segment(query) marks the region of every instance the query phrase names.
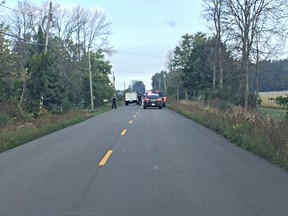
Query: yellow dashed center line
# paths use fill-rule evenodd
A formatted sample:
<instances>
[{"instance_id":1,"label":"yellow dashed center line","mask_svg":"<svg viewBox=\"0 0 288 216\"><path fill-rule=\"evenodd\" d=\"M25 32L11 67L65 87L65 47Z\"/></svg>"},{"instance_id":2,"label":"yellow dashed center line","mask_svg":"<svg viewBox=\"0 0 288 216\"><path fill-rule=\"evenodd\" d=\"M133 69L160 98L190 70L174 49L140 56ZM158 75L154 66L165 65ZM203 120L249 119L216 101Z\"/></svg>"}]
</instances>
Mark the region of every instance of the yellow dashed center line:
<instances>
[{"instance_id":1,"label":"yellow dashed center line","mask_svg":"<svg viewBox=\"0 0 288 216\"><path fill-rule=\"evenodd\" d=\"M124 129L121 133L122 136L126 134L127 130L128 129Z\"/></svg>"},{"instance_id":2,"label":"yellow dashed center line","mask_svg":"<svg viewBox=\"0 0 288 216\"><path fill-rule=\"evenodd\" d=\"M108 160L111 155L113 151L111 150L109 150L104 157L100 162L98 165L100 166L104 166Z\"/></svg>"},{"instance_id":3,"label":"yellow dashed center line","mask_svg":"<svg viewBox=\"0 0 288 216\"><path fill-rule=\"evenodd\" d=\"M130 122L129 120L129 124L132 124L133 123L132 119Z\"/></svg>"}]
</instances>

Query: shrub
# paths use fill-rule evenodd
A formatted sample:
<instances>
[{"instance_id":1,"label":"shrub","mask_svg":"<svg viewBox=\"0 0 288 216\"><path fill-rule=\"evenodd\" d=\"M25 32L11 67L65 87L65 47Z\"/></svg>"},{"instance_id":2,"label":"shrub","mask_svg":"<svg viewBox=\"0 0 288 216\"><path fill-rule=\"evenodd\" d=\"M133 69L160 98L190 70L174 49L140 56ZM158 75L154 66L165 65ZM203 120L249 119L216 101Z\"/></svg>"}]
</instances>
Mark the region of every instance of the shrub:
<instances>
[{"instance_id":1,"label":"shrub","mask_svg":"<svg viewBox=\"0 0 288 216\"><path fill-rule=\"evenodd\" d=\"M11 118L11 116L9 114L5 113L0 113L0 126L2 126L8 123Z\"/></svg>"},{"instance_id":2,"label":"shrub","mask_svg":"<svg viewBox=\"0 0 288 216\"><path fill-rule=\"evenodd\" d=\"M67 112L73 108L73 105L68 101L70 100L66 99L62 101L62 108L63 112Z\"/></svg>"},{"instance_id":3,"label":"shrub","mask_svg":"<svg viewBox=\"0 0 288 216\"><path fill-rule=\"evenodd\" d=\"M11 102L0 102L0 111L1 113L5 113L11 116L15 115L16 112L17 114L18 109L17 111L17 107L16 104L15 104Z\"/></svg>"},{"instance_id":4,"label":"shrub","mask_svg":"<svg viewBox=\"0 0 288 216\"><path fill-rule=\"evenodd\" d=\"M288 122L288 94L285 94L285 96L282 96L282 95L275 98L270 98L270 100L273 100L276 104L285 108L286 110L286 112L285 117Z\"/></svg>"}]
</instances>

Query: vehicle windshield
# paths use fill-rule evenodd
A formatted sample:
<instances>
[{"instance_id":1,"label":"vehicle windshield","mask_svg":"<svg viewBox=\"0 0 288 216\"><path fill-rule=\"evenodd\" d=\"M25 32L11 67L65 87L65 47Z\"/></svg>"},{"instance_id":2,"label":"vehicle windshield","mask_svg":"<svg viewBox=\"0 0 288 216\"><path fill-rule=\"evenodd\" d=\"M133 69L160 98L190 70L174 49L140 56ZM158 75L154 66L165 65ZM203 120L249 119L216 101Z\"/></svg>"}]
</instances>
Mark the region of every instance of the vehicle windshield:
<instances>
[{"instance_id":1,"label":"vehicle windshield","mask_svg":"<svg viewBox=\"0 0 288 216\"><path fill-rule=\"evenodd\" d=\"M145 98L152 99L158 99L161 97L157 94L152 94L154 95L147 95L147 97Z\"/></svg>"}]
</instances>

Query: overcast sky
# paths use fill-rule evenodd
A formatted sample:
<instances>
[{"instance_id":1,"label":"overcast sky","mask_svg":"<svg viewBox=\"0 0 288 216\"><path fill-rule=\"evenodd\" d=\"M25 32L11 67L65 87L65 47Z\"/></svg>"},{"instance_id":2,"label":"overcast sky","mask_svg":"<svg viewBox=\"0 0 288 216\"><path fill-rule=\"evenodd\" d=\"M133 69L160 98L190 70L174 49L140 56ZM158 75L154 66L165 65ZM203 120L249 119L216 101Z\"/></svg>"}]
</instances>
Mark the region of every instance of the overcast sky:
<instances>
[{"instance_id":1,"label":"overcast sky","mask_svg":"<svg viewBox=\"0 0 288 216\"><path fill-rule=\"evenodd\" d=\"M110 38L111 43L115 48L117 52L113 56L107 57L111 62L116 80L116 89L124 90L124 81L127 89L132 80L139 80L143 81L147 89L151 89L151 79L152 75L166 69L166 60L169 50L173 50L183 35L187 33L193 34L199 31L208 32L205 21L201 18L202 0L81 0L52 0L53 4L57 3L64 7L72 7L80 4L83 7L92 9L99 8L105 12L106 16L112 23L112 27L113 33ZM15 7L19 0L6 0L6 6ZM32 3L40 4L44 0L31 0Z\"/></svg>"}]
</instances>

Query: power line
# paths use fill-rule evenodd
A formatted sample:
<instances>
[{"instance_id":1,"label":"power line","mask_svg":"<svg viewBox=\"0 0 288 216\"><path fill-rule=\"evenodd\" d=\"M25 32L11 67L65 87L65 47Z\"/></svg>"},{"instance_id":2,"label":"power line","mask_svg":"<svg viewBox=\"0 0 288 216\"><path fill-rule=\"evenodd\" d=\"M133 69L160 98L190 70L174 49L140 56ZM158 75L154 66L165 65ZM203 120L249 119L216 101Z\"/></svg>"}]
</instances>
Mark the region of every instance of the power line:
<instances>
[{"instance_id":1,"label":"power line","mask_svg":"<svg viewBox=\"0 0 288 216\"><path fill-rule=\"evenodd\" d=\"M79 69L88 71L89 69L75 64L75 62L68 61L67 59L58 52L52 47L48 45L49 50L51 51L67 63L70 64L74 64L72 65ZM3 34L7 36L12 37L25 42L30 44L39 45L40 45L44 47L45 45L45 44L37 42L30 41L26 39L19 37L15 35L10 34L0 30L0 34ZM124 79L126 78L119 76L123 79Z\"/></svg>"},{"instance_id":2,"label":"power line","mask_svg":"<svg viewBox=\"0 0 288 216\"><path fill-rule=\"evenodd\" d=\"M88 70L88 68L85 68L75 64L74 62L69 61L63 56L50 46L48 45L49 50L51 51L67 63L72 64L77 68L83 70ZM28 44L40 45L44 47L45 45L45 44L37 42L30 41L26 39L18 37L18 36L10 34L0 30L0 34L1 33L7 36L12 37L25 42L30 43ZM127 79L121 76L117 75L119 77L123 79ZM131 63L129 64L133 65L133 63ZM135 70L133 73L135 74ZM123 85L121 84L117 83L120 85ZM123 73L123 71L120 71L121 72ZM147 65L146 65L144 66L149 66ZM131 80L130 80L128 81L133 81ZM119 73L119 70L117 70L118 71Z\"/></svg>"},{"instance_id":3,"label":"power line","mask_svg":"<svg viewBox=\"0 0 288 216\"><path fill-rule=\"evenodd\" d=\"M3 34L10 37L16 38L16 39L24 41L28 43L33 44L41 45L45 46L45 44L37 42L30 41L26 39L18 37L18 36L10 34L0 30L0 34Z\"/></svg>"},{"instance_id":4,"label":"power line","mask_svg":"<svg viewBox=\"0 0 288 216\"><path fill-rule=\"evenodd\" d=\"M20 11L18 10L7 6L2 3L2 5L0 2L0 8L1 6L3 7L10 10L14 11L14 12L22 14L23 16L26 15L25 13L27 13L27 11L23 12L25 11ZM38 15L33 14L33 17L42 18L42 16L38 14ZM32 16L32 11L28 11L28 15L28 16ZM38 12L43 12L43 10L39 9ZM34 10L33 12L35 12ZM48 17L47 15L46 17Z\"/></svg>"},{"instance_id":5,"label":"power line","mask_svg":"<svg viewBox=\"0 0 288 216\"><path fill-rule=\"evenodd\" d=\"M7 36L12 37L25 42L31 44L37 45L41 45L41 46L45 47L45 44L37 42L30 41L26 39L18 37L18 36L10 34L0 30L0 34L3 34ZM71 63L76 67L83 70L88 70L88 68L84 68L80 66L76 65L72 62L68 62L66 58L64 57L51 47L48 44L48 47L50 50L51 51L67 63L68 63L72 64Z\"/></svg>"},{"instance_id":6,"label":"power line","mask_svg":"<svg viewBox=\"0 0 288 216\"><path fill-rule=\"evenodd\" d=\"M149 67L158 67L158 65L153 65L145 64L141 64L126 62L112 61L111 62L119 64L128 65L142 66Z\"/></svg>"},{"instance_id":7,"label":"power line","mask_svg":"<svg viewBox=\"0 0 288 216\"><path fill-rule=\"evenodd\" d=\"M142 56L155 57L165 58L167 56L156 55L146 54L134 52L127 52L123 51L125 52L120 51L118 52L115 53L118 54L124 54L131 55L135 55L140 56L138 55Z\"/></svg>"},{"instance_id":8,"label":"power line","mask_svg":"<svg viewBox=\"0 0 288 216\"><path fill-rule=\"evenodd\" d=\"M23 14L24 13L13 8L11 8L3 4L3 1L0 5L0 6L10 10L14 10L12 11Z\"/></svg>"},{"instance_id":9,"label":"power line","mask_svg":"<svg viewBox=\"0 0 288 216\"><path fill-rule=\"evenodd\" d=\"M118 82L120 81L115 80L117 84L123 86L125 84Z\"/></svg>"}]
</instances>

